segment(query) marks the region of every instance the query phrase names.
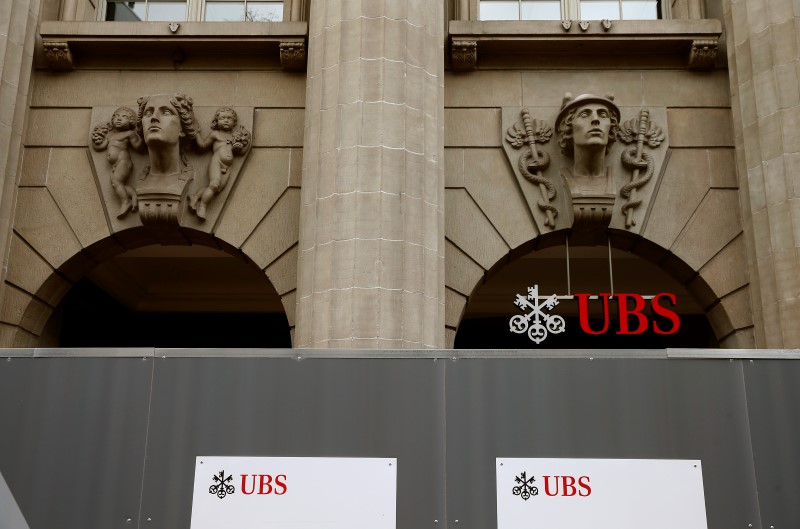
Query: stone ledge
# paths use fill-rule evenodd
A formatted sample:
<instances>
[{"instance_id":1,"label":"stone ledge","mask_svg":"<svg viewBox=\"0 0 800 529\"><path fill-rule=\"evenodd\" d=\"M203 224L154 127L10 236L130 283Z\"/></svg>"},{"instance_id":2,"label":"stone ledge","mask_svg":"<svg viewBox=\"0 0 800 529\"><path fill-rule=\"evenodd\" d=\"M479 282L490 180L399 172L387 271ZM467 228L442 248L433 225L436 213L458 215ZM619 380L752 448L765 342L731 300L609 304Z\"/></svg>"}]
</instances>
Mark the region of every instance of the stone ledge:
<instances>
[{"instance_id":1,"label":"stone ledge","mask_svg":"<svg viewBox=\"0 0 800 529\"><path fill-rule=\"evenodd\" d=\"M532 56L547 54L567 55L571 54L596 55L615 54L633 58L657 54L675 54L683 57L689 69L711 69L714 65L718 41L722 31L721 22L713 19L695 20L682 19L678 20L619 21L450 21L449 33L451 68L457 71L466 71L474 69L479 61L489 60L493 57L516 55Z\"/></svg>"},{"instance_id":2,"label":"stone ledge","mask_svg":"<svg viewBox=\"0 0 800 529\"><path fill-rule=\"evenodd\" d=\"M304 70L308 29L308 22L285 22L263 23L239 22L53 22L42 22L40 32L43 42L44 58L49 68L55 71L67 71L73 69L80 60L94 55L120 53L123 58L135 49L138 58L148 54L168 54L179 63L184 53L222 52L270 55L279 60L283 68L289 70Z\"/></svg>"}]
</instances>

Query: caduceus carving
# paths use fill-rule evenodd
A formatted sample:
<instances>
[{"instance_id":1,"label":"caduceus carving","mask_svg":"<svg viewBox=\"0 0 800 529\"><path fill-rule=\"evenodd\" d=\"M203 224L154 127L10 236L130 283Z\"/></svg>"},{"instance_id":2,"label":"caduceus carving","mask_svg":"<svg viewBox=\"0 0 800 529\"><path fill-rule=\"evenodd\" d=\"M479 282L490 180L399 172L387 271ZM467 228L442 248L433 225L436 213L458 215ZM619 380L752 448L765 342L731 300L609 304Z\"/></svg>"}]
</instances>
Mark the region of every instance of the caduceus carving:
<instances>
[{"instance_id":1,"label":"caduceus carving","mask_svg":"<svg viewBox=\"0 0 800 529\"><path fill-rule=\"evenodd\" d=\"M552 135L552 130L544 121L532 118L528 109L524 108L520 112L522 121L516 123L507 130L506 139L516 150L527 144L529 148L519 156L518 166L521 173L525 178L538 186L542 197L536 204L546 215L545 225L551 228L555 228L555 218L558 214L557 208L550 203L556 197L556 189L552 182L543 176L543 171L550 165L550 158L547 152L539 152L535 143L547 143Z\"/></svg>"},{"instance_id":2,"label":"caduceus carving","mask_svg":"<svg viewBox=\"0 0 800 529\"><path fill-rule=\"evenodd\" d=\"M621 189L620 194L627 201L622 206L622 211L625 215L627 229L636 224L632 213L642 202L641 198L636 198L636 191L646 185L652 177L654 172L654 163L653 158L649 153L644 151L645 144L652 148L658 148L664 139L664 135L662 129L649 119L649 110L643 107L638 118L632 118L621 125L617 136L623 143L630 144L635 142L635 144L623 150L621 156L623 165L633 171L631 181Z\"/></svg>"}]
</instances>

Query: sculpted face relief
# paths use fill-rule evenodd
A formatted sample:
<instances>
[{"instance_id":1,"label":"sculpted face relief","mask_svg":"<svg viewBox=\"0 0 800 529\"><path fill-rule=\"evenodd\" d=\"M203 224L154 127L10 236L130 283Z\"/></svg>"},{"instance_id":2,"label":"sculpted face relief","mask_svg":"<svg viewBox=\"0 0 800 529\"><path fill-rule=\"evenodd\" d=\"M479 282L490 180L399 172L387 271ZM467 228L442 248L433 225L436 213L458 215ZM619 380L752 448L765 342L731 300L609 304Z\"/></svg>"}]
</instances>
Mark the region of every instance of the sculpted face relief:
<instances>
[{"instance_id":1,"label":"sculpted face relief","mask_svg":"<svg viewBox=\"0 0 800 529\"><path fill-rule=\"evenodd\" d=\"M609 134L611 127L611 117L608 108L604 105L597 103L590 103L577 108L572 122L573 132L573 140L576 148L591 146L599 146L605 149L609 139Z\"/></svg>"},{"instance_id":2,"label":"sculpted face relief","mask_svg":"<svg viewBox=\"0 0 800 529\"><path fill-rule=\"evenodd\" d=\"M182 134L181 122L175 107L170 103L168 95L158 95L150 98L145 107L142 117L142 125L145 143L150 147L161 145L176 145L179 141Z\"/></svg>"}]
</instances>

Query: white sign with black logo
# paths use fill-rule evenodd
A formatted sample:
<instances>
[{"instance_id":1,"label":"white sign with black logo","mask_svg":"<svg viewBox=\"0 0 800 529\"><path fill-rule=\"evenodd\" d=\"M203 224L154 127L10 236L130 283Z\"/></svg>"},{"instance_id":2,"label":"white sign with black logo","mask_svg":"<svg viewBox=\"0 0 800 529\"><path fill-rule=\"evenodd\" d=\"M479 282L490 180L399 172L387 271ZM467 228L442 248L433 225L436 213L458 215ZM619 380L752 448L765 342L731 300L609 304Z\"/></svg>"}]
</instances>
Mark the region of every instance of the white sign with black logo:
<instances>
[{"instance_id":1,"label":"white sign with black logo","mask_svg":"<svg viewBox=\"0 0 800 529\"><path fill-rule=\"evenodd\" d=\"M546 459L497 458L496 463L498 529L513 529L543 527L556 527L560 529L676 529L707 529L701 462L697 460Z\"/></svg>"},{"instance_id":2,"label":"white sign with black logo","mask_svg":"<svg viewBox=\"0 0 800 529\"><path fill-rule=\"evenodd\" d=\"M241 529L262 529L266 527L290 527L294 529L396 529L396 491L397 463L395 458L300 458L264 457L197 457L196 462L191 523L190 529L218 529L222 527Z\"/></svg>"}]
</instances>

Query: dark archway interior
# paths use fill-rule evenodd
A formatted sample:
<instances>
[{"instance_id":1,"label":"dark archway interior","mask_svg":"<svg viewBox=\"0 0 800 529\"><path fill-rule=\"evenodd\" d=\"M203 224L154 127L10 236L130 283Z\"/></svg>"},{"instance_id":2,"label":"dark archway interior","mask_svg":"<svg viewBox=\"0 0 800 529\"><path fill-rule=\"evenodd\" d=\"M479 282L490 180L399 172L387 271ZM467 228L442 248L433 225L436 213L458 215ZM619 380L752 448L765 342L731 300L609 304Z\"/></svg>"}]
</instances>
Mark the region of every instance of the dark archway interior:
<instances>
[{"instance_id":1,"label":"dark archway interior","mask_svg":"<svg viewBox=\"0 0 800 529\"><path fill-rule=\"evenodd\" d=\"M60 304L58 341L60 347L154 347L177 348L291 348L291 343L288 321L284 313L151 312L140 312L129 310L89 279L85 278L76 283Z\"/></svg>"},{"instance_id":2,"label":"dark archway interior","mask_svg":"<svg viewBox=\"0 0 800 529\"><path fill-rule=\"evenodd\" d=\"M456 334L454 348L459 349L639 349L689 348L717 348L718 341L702 307L684 286L655 264L630 253L605 246L567 248L562 245L528 253L497 270L470 298ZM538 345L526 335L510 332L510 320L514 315L529 313L513 305L517 294L527 295L527 287L539 286L541 296L574 294L629 293L650 296L661 293L670 293L676 295L676 306L665 305L679 315L680 327L674 334L655 333L653 323L657 322L662 330L671 330L671 323L651 310L649 303L643 312L649 323L646 331L639 334L621 334L618 300L609 302L608 328L603 334L588 334L580 328L578 301L561 299L551 312L564 318L566 331L556 334L551 333ZM602 300L591 300L588 304L588 327L596 332L603 329L605 321ZM629 329L636 329L636 318L628 316ZM628 307L633 308L633 302L629 300Z\"/></svg>"},{"instance_id":3,"label":"dark archway interior","mask_svg":"<svg viewBox=\"0 0 800 529\"><path fill-rule=\"evenodd\" d=\"M49 320L40 340L41 347L115 347L218 348L291 348L290 327L279 296L263 272L252 264L219 250L200 246L166 246L152 245L123 253L101 264L76 283L64 297Z\"/></svg>"}]
</instances>

